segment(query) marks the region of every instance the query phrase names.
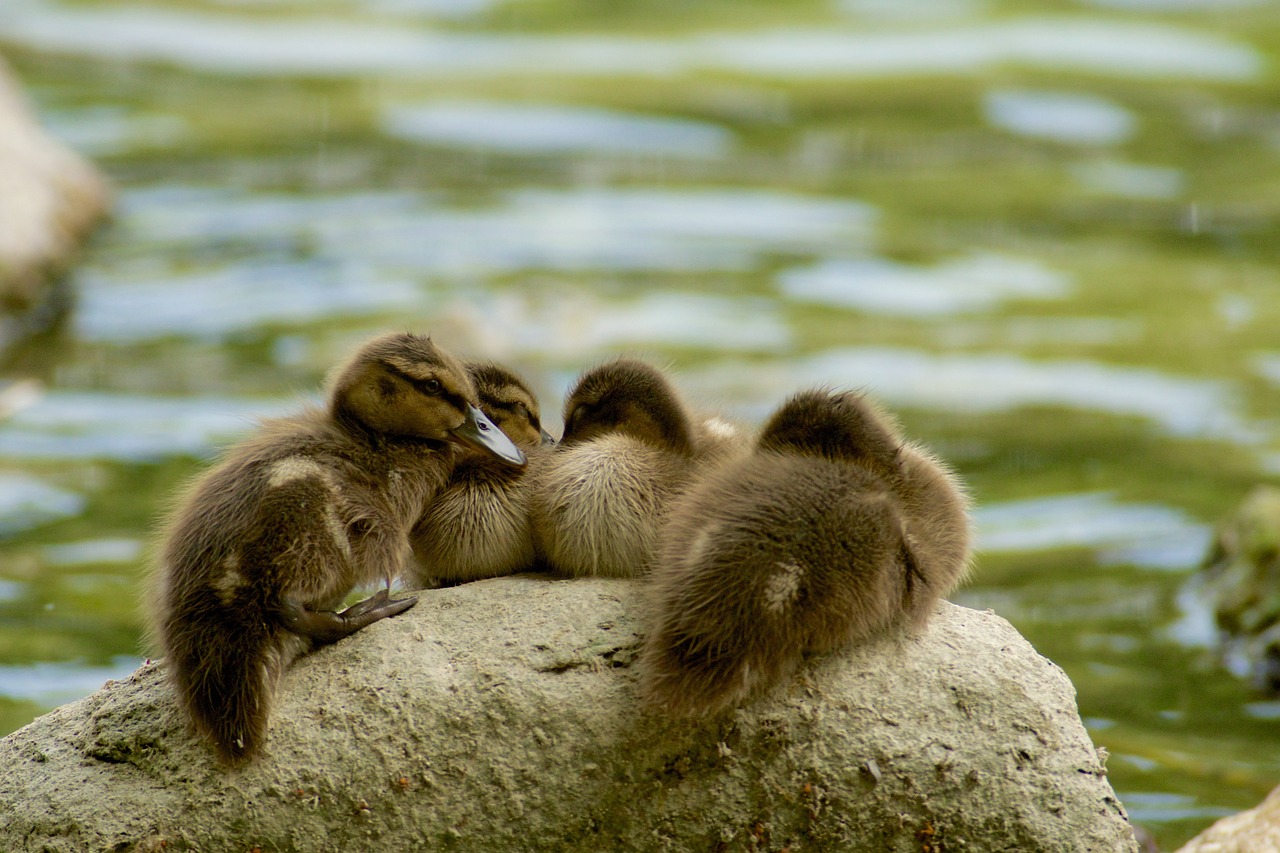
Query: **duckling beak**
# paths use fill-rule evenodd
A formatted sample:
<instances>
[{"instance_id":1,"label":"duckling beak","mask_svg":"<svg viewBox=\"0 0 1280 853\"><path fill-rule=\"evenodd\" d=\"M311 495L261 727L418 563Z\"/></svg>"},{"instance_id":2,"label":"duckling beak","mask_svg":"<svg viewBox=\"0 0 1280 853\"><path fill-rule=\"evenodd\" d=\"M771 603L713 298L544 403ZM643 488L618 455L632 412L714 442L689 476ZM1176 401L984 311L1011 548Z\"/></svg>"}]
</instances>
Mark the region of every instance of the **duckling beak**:
<instances>
[{"instance_id":1,"label":"duckling beak","mask_svg":"<svg viewBox=\"0 0 1280 853\"><path fill-rule=\"evenodd\" d=\"M553 436L548 433L544 428L541 432L541 446L553 446L557 443Z\"/></svg>"},{"instance_id":2,"label":"duckling beak","mask_svg":"<svg viewBox=\"0 0 1280 853\"><path fill-rule=\"evenodd\" d=\"M460 426L451 431L450 438L457 442L489 453L518 467L526 465L526 455L495 425L475 406L468 405L465 420Z\"/></svg>"}]
</instances>

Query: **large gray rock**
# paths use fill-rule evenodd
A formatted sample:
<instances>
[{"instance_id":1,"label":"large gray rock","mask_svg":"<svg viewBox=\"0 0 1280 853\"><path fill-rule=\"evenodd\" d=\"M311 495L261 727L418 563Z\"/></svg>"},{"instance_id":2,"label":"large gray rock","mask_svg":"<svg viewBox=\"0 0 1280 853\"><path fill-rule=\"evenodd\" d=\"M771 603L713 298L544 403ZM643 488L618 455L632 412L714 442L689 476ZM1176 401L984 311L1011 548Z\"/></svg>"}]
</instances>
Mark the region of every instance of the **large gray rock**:
<instances>
[{"instance_id":1,"label":"large gray rock","mask_svg":"<svg viewBox=\"0 0 1280 853\"><path fill-rule=\"evenodd\" d=\"M263 760L231 773L213 766L210 749L185 730L159 662L51 713L0 741L0 850L60 850L206 850L321 851L414 849L568 851L628 850L1115 851L1136 849L1129 824L1077 714L1071 682L999 617L943 603L924 636L894 638L811 662L795 679L723 719L691 724L639 712L634 671L639 590L634 581L514 577L425 592L417 608L303 659L286 675Z\"/></svg>"},{"instance_id":2,"label":"large gray rock","mask_svg":"<svg viewBox=\"0 0 1280 853\"><path fill-rule=\"evenodd\" d=\"M89 163L47 134L39 125L6 66L0 60L0 351L24 334L48 322L55 281L91 229L108 210L110 196L105 181Z\"/></svg>"},{"instance_id":3,"label":"large gray rock","mask_svg":"<svg viewBox=\"0 0 1280 853\"><path fill-rule=\"evenodd\" d=\"M1203 831L1184 846L1176 853L1256 853L1280 850L1280 788L1275 788L1259 806L1222 819Z\"/></svg>"}]
</instances>

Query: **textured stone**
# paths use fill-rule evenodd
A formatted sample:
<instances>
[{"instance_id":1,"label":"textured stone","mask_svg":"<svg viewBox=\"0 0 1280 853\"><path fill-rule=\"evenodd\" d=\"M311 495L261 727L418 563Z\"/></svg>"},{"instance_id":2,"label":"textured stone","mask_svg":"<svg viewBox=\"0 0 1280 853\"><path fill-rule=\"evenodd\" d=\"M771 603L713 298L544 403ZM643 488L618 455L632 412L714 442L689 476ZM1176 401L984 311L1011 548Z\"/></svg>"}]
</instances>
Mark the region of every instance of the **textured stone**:
<instances>
[{"instance_id":1,"label":"textured stone","mask_svg":"<svg viewBox=\"0 0 1280 853\"><path fill-rule=\"evenodd\" d=\"M1261 805L1252 809L1221 819L1191 840L1177 853L1255 853L1280 850L1280 788L1275 788Z\"/></svg>"},{"instance_id":2,"label":"textured stone","mask_svg":"<svg viewBox=\"0 0 1280 853\"><path fill-rule=\"evenodd\" d=\"M441 849L535 851L660 850L1135 851L1132 831L1079 717L1070 680L997 616L942 603L923 635L894 637L810 661L794 679L722 718L685 724L638 709L634 663L639 641L640 588L629 580L553 580L525 575L424 592L418 607L300 660L285 677L263 758L231 773L214 765L210 748L187 732L159 662L45 716L0 741L0 849L61 851L158 849L304 851Z\"/></svg>"}]
</instances>

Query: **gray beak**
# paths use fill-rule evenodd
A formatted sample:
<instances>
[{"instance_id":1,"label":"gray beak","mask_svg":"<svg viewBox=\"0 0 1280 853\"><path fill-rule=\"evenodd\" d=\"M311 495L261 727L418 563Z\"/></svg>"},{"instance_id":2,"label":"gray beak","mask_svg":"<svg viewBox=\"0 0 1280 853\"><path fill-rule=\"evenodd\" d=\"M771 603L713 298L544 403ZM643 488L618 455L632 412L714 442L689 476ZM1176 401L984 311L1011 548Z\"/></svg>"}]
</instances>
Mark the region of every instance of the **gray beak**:
<instances>
[{"instance_id":1,"label":"gray beak","mask_svg":"<svg viewBox=\"0 0 1280 853\"><path fill-rule=\"evenodd\" d=\"M553 446L556 444L556 440L544 428L541 432L541 446Z\"/></svg>"},{"instance_id":2,"label":"gray beak","mask_svg":"<svg viewBox=\"0 0 1280 853\"><path fill-rule=\"evenodd\" d=\"M489 453L517 467L525 466L527 460L525 454L497 427L476 407L468 405L465 421L450 433L450 437L458 442Z\"/></svg>"}]
</instances>

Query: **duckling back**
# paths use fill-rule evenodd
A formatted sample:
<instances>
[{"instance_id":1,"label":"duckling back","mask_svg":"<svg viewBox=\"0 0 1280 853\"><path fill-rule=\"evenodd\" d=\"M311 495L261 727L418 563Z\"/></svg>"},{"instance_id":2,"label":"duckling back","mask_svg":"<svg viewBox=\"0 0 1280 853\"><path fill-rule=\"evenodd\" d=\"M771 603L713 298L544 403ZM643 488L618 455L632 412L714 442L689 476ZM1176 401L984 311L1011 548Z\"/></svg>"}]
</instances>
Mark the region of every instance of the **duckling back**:
<instances>
[{"instance_id":1,"label":"duckling back","mask_svg":"<svg viewBox=\"0 0 1280 853\"><path fill-rule=\"evenodd\" d=\"M637 360L619 358L584 373L565 400L565 432L559 446L534 464L531 515L539 556L551 568L571 575L629 577L645 573L651 561L668 504L687 485L697 460L694 426L670 383L656 367Z\"/></svg>"},{"instance_id":2,"label":"duckling back","mask_svg":"<svg viewBox=\"0 0 1280 853\"><path fill-rule=\"evenodd\" d=\"M190 719L209 737L224 760L233 763L253 757L265 739L271 699L287 663L310 646L309 641L287 629L279 616L287 593L319 606L333 606L360 578L346 534L340 495L329 469L316 461L314 453L297 453L298 447L272 448L269 441L242 449L196 485L172 520L163 553L158 626L178 696Z\"/></svg>"},{"instance_id":3,"label":"duckling back","mask_svg":"<svg viewBox=\"0 0 1280 853\"><path fill-rule=\"evenodd\" d=\"M900 479L896 482L905 515L908 549L914 554L927 590L913 597L908 615L917 629L922 628L932 611L935 603L965 580L971 568L972 550L971 501L963 484L949 466L926 448L916 443L905 443L899 451Z\"/></svg>"},{"instance_id":4,"label":"duckling back","mask_svg":"<svg viewBox=\"0 0 1280 853\"><path fill-rule=\"evenodd\" d=\"M420 587L447 585L526 571L534 567L536 561L530 517L528 469L516 468L491 458L476 456L459 461L447 485L431 500L411 536L413 558L405 575L410 585ZM476 386L480 409L529 457L529 469L538 466L541 456L554 441L542 428L536 397L525 381L513 371L493 363L467 363L467 369Z\"/></svg>"},{"instance_id":5,"label":"duckling back","mask_svg":"<svg viewBox=\"0 0 1280 853\"><path fill-rule=\"evenodd\" d=\"M388 335L368 343L336 377L327 410L313 409L265 424L259 434L228 451L224 459L195 483L170 519L161 556L154 616L180 702L197 729L209 736L222 760L234 764L254 757L265 741L270 708L280 676L294 656L409 608L416 599L392 600L383 592L338 613L332 611L355 585L382 580L388 584L401 572L409 553L408 533L430 496L444 486L458 457L457 445L490 447L517 462L524 457L473 406L475 391L460 364L419 335Z\"/></svg>"},{"instance_id":6,"label":"duckling back","mask_svg":"<svg viewBox=\"0 0 1280 853\"><path fill-rule=\"evenodd\" d=\"M641 687L646 702L681 715L717 712L786 677L807 653L831 650L877 635L907 617L920 625L955 577L950 570L967 562L967 538L957 558L954 530L938 542L927 525L939 518L953 519L953 513L930 507L938 481L923 454L911 456L912 479L904 478L900 440L892 426L866 401L857 396L810 392L794 396L766 425L752 455L720 465L674 503L651 585L648 632L641 660Z\"/></svg>"}]
</instances>

